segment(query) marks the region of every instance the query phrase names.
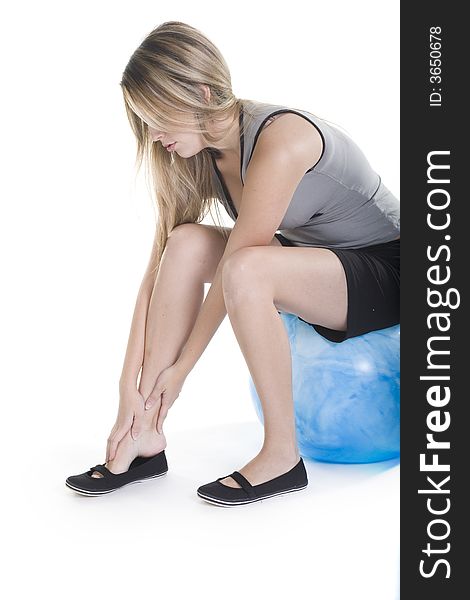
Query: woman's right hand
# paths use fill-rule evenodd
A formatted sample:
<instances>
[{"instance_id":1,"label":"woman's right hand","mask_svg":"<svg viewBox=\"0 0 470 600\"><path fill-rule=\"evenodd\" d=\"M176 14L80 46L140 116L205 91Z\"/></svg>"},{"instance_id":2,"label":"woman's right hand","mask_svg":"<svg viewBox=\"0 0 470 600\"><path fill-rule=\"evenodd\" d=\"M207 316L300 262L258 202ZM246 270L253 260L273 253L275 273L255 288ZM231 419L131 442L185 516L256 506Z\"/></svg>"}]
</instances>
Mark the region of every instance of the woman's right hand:
<instances>
[{"instance_id":1,"label":"woman's right hand","mask_svg":"<svg viewBox=\"0 0 470 600\"><path fill-rule=\"evenodd\" d=\"M144 413L144 398L137 388L124 391L120 391L120 397L118 415L107 441L106 462L113 460L119 443L131 428L135 419L140 419Z\"/></svg>"}]
</instances>

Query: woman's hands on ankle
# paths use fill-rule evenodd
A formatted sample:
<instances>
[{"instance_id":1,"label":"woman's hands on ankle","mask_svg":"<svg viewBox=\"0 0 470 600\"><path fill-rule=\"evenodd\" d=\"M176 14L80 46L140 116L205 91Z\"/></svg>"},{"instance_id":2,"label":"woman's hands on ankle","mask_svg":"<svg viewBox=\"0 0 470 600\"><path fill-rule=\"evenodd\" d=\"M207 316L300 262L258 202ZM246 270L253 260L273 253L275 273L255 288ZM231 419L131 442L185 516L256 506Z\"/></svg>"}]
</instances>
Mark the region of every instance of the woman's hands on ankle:
<instances>
[{"instance_id":1,"label":"woman's hands on ankle","mask_svg":"<svg viewBox=\"0 0 470 600\"><path fill-rule=\"evenodd\" d=\"M118 414L114 425L108 437L106 455L106 462L113 460L115 456L117 447L119 443L133 426L133 424L136 420L143 425L144 405L144 399L140 391L131 387L124 389L120 389L120 396ZM133 427L134 440L140 432L142 428L136 431Z\"/></svg>"},{"instance_id":2,"label":"woman's hands on ankle","mask_svg":"<svg viewBox=\"0 0 470 600\"><path fill-rule=\"evenodd\" d=\"M156 410L158 413L156 421L156 428L158 433L162 434L162 427L169 410L179 395L184 384L187 374L185 370L177 362L162 371L156 380L154 388L145 401L145 412L152 412ZM141 414L138 418L140 420Z\"/></svg>"}]
</instances>

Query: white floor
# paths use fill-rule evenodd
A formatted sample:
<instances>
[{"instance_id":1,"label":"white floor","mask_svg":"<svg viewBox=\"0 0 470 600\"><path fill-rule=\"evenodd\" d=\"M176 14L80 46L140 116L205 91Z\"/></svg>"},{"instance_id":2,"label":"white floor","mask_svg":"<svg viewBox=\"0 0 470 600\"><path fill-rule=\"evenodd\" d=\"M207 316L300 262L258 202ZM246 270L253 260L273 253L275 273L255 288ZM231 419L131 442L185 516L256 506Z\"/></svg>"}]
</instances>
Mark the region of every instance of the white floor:
<instances>
[{"instance_id":1,"label":"white floor","mask_svg":"<svg viewBox=\"0 0 470 600\"><path fill-rule=\"evenodd\" d=\"M13 505L5 524L10 563L4 585L11 579L9 598L45 597L52 598L130 598L145 594L170 600L180 598L283 598L296 596L326 600L394 600L398 599L399 527L399 463L395 461L365 465L337 465L308 461L309 486L306 490L241 507L223 508L208 504L196 496L196 487L241 467L258 451L262 438L262 425L255 421L169 433L167 454L169 473L160 479L132 485L100 498L82 497L64 487L66 475L84 471L99 461L84 462L84 455L96 450L60 438L58 443L44 443L42 450L43 468L29 469L26 459L21 466L13 461L21 473L11 473L16 481L6 500ZM29 466L33 466L36 456L31 454Z\"/></svg>"},{"instance_id":2,"label":"white floor","mask_svg":"<svg viewBox=\"0 0 470 600\"><path fill-rule=\"evenodd\" d=\"M306 490L239 507L222 508L207 503L196 495L197 487L240 468L260 451L264 434L250 398L247 368L227 318L187 379L163 426L167 439L168 474L156 480L132 485L100 498L79 496L64 486L66 476L82 472L105 459L106 438L114 422L118 404L116 376L119 372L127 325L114 318L88 323L92 311L81 314L75 305L70 310L78 317L50 334L34 336L26 380L20 364L12 362L4 393L4 455L2 545L5 549L0 590L8 600L43 599L96 599L161 598L165 600L276 599L298 597L319 600L398 600L399 561L399 464L397 460L367 465L337 465L305 460L310 482ZM44 327L60 320L54 315L37 322L36 329Z\"/></svg>"}]
</instances>

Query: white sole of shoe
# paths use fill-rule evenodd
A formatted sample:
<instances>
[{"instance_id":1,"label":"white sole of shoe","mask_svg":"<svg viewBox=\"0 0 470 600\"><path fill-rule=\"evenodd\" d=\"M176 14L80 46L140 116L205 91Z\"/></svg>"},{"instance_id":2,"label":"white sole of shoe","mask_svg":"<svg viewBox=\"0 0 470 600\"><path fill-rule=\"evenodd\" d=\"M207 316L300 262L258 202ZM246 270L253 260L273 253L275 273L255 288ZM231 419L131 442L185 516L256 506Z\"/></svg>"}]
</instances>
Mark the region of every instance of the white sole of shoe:
<instances>
[{"instance_id":1,"label":"white sole of shoe","mask_svg":"<svg viewBox=\"0 0 470 600\"><path fill-rule=\"evenodd\" d=\"M305 490L308 486L308 484L305 486L271 494L261 497L254 499L249 499L241 501L234 501L232 502L215 499L204 495L197 492L197 495L203 499L207 502L217 506L228 507L237 506L251 503L290 493Z\"/></svg>"}]
</instances>

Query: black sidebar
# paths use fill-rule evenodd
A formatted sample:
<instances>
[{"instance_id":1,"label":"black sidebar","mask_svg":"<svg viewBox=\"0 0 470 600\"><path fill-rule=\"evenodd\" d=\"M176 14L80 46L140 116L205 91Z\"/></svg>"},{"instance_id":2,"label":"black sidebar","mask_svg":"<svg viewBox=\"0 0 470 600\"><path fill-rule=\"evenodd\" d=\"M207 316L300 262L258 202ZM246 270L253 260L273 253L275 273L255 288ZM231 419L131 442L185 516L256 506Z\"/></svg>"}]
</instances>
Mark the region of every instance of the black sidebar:
<instances>
[{"instance_id":1,"label":"black sidebar","mask_svg":"<svg viewBox=\"0 0 470 600\"><path fill-rule=\"evenodd\" d=\"M400 197L402 210L401 383L401 600L459 600L468 595L470 573L465 535L469 505L466 465L469 459L470 435L467 409L470 398L465 382L465 373L470 374L470 353L468 349L468 259L470 190L464 179L470 176L470 153L468 141L468 95L469 25L463 14L463 4L431 1L419 3L401 2L401 184Z\"/></svg>"}]
</instances>

